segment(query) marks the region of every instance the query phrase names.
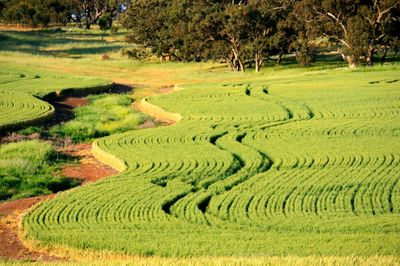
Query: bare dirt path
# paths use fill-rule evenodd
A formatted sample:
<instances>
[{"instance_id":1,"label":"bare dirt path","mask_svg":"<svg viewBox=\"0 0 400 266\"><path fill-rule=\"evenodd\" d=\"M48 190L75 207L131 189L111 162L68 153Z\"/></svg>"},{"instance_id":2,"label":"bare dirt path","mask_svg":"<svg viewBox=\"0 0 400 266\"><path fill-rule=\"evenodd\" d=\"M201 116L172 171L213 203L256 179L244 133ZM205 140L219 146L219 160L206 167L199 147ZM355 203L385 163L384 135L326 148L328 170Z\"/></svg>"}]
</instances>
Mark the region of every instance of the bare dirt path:
<instances>
[{"instance_id":1,"label":"bare dirt path","mask_svg":"<svg viewBox=\"0 0 400 266\"><path fill-rule=\"evenodd\" d=\"M0 259L34 260L35 261L39 260L50 261L63 260L61 258L50 255L32 251L25 247L18 235L19 223L23 213L32 206L40 202L48 199L54 197L54 195L45 195L47 196L34 197L0 204Z\"/></svg>"},{"instance_id":2,"label":"bare dirt path","mask_svg":"<svg viewBox=\"0 0 400 266\"><path fill-rule=\"evenodd\" d=\"M45 261L66 260L62 258L50 255L31 251L24 246L18 235L18 229L21 217L29 208L38 203L51 198L55 197L55 194L42 196L1 203L0 206L0 259L35 260L33 261L41 260ZM79 159L79 164L65 165L62 170L62 174L68 177L81 179L83 184L94 182L117 173L117 171L101 163L95 159L91 153L91 144L79 144L75 145L71 145L67 147L59 149L59 152Z\"/></svg>"},{"instance_id":3,"label":"bare dirt path","mask_svg":"<svg viewBox=\"0 0 400 266\"><path fill-rule=\"evenodd\" d=\"M47 254L32 251L25 247L19 237L19 225L23 214L30 208L38 203L55 197L56 194L48 195L29 198L2 203L0 203L0 259L8 259L42 261L51 261L66 260L66 259ZM63 148L58 148L58 152L77 159L79 163L68 164L62 167L62 175L68 177L82 180L82 185L116 174L117 171L103 164L95 159L91 152L91 143L87 144L69 144ZM82 97L63 97L53 102L58 112L55 118L59 121L64 121L71 118L73 114L72 110L77 107L82 106L87 104L87 99ZM2 138L1 143L7 143L27 139L41 138L38 136L21 136L17 134L12 134ZM53 140L55 146L61 146L65 145L61 140Z\"/></svg>"},{"instance_id":4,"label":"bare dirt path","mask_svg":"<svg viewBox=\"0 0 400 266\"><path fill-rule=\"evenodd\" d=\"M49 199L54 198L57 194L48 195L0 203L0 259L8 259L38 261L67 261L68 258L57 257L49 254L32 251L27 248L19 238L19 226L22 216L30 208L36 204ZM67 177L80 179L83 185L94 182L106 177L116 174L116 170L102 163L95 159L91 152L91 144L72 144L68 143L68 145L58 149L58 152L78 159L80 163L65 165L62 169L62 175ZM87 99L79 96L67 96L58 99L52 102L57 111L54 123L58 123L72 118L73 114L72 110L77 107L87 105ZM170 113L162 109L147 103L143 104L133 104L136 109L156 118L159 123L152 121L146 123L138 128L145 128L154 127L160 125L170 125L175 123L181 119L175 117L177 114ZM23 136L12 134L0 139L0 143L7 143L24 139L39 138L41 136ZM174 92L173 86L166 86L159 89L158 94L166 94ZM55 144L59 146L61 144L59 140L54 140ZM122 90L127 86L121 85Z\"/></svg>"}]
</instances>

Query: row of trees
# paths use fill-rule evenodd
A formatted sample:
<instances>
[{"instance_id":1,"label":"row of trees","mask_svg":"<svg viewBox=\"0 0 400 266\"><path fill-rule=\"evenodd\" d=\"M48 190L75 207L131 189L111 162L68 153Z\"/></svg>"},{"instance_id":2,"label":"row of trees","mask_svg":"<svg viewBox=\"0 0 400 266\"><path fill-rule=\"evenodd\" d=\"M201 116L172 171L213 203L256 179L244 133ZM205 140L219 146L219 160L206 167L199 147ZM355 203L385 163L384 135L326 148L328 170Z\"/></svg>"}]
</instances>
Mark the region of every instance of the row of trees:
<instances>
[{"instance_id":1,"label":"row of trees","mask_svg":"<svg viewBox=\"0 0 400 266\"><path fill-rule=\"evenodd\" d=\"M368 65L373 65L374 54L381 48L385 57L387 49L399 47L400 29L400 0L235 0L133 0L123 18L123 24L132 31L127 40L150 49L157 55L166 56L185 61L197 61L225 58L233 69L244 72L246 65L254 65L257 72L265 61L275 55L279 64L283 54L295 51L299 60L304 66L310 63L313 47L323 40L332 47L336 48L352 68L363 62Z\"/></svg>"},{"instance_id":2,"label":"row of trees","mask_svg":"<svg viewBox=\"0 0 400 266\"><path fill-rule=\"evenodd\" d=\"M115 18L129 6L130 2L129 0L0 0L0 9L1 19L6 22L34 26L47 26L50 24L56 24L65 25L71 22L75 23L80 27L85 27L90 30L91 25L97 23L102 16L109 16Z\"/></svg>"}]
</instances>

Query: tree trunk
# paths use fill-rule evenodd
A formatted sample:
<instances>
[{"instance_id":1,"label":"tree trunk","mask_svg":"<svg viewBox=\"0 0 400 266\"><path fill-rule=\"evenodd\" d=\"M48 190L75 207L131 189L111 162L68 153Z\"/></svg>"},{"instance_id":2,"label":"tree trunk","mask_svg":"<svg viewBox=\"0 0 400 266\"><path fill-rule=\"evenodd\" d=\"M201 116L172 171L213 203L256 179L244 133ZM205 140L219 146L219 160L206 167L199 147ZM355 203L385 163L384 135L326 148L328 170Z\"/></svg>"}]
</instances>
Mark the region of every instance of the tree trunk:
<instances>
[{"instance_id":1,"label":"tree trunk","mask_svg":"<svg viewBox=\"0 0 400 266\"><path fill-rule=\"evenodd\" d=\"M344 53L340 53L343 59L347 62L350 69L353 69L357 67L356 61L353 55L345 55Z\"/></svg>"},{"instance_id":2,"label":"tree trunk","mask_svg":"<svg viewBox=\"0 0 400 266\"><path fill-rule=\"evenodd\" d=\"M88 17L86 20L86 29L89 30L90 30L91 24L90 20Z\"/></svg>"},{"instance_id":3,"label":"tree trunk","mask_svg":"<svg viewBox=\"0 0 400 266\"><path fill-rule=\"evenodd\" d=\"M371 45L369 45L368 49L367 62L367 66L373 66L373 58L375 50L373 46Z\"/></svg>"},{"instance_id":4,"label":"tree trunk","mask_svg":"<svg viewBox=\"0 0 400 266\"><path fill-rule=\"evenodd\" d=\"M244 70L244 65L242 60L239 56L237 59L238 65L239 63L239 67L238 71L241 70L239 71L244 72L245 68Z\"/></svg>"},{"instance_id":5,"label":"tree trunk","mask_svg":"<svg viewBox=\"0 0 400 266\"><path fill-rule=\"evenodd\" d=\"M278 55L277 64L280 65L281 65L283 56L283 52L281 51Z\"/></svg>"},{"instance_id":6,"label":"tree trunk","mask_svg":"<svg viewBox=\"0 0 400 266\"><path fill-rule=\"evenodd\" d=\"M234 57L234 66L238 72L239 71L244 72L244 65L242 60L239 54L239 45L236 41L235 38L232 38L230 41L231 52L233 53Z\"/></svg>"},{"instance_id":7,"label":"tree trunk","mask_svg":"<svg viewBox=\"0 0 400 266\"><path fill-rule=\"evenodd\" d=\"M260 68L260 55L257 51L255 54L255 71L258 72L259 72Z\"/></svg>"},{"instance_id":8,"label":"tree trunk","mask_svg":"<svg viewBox=\"0 0 400 266\"><path fill-rule=\"evenodd\" d=\"M388 46L385 45L384 47L384 51L382 56L381 59L381 64L383 65L385 63L388 49Z\"/></svg>"},{"instance_id":9,"label":"tree trunk","mask_svg":"<svg viewBox=\"0 0 400 266\"><path fill-rule=\"evenodd\" d=\"M350 55L345 57L347 58L346 59L348 63L350 69L353 69L357 67L357 64L355 59L354 56Z\"/></svg>"},{"instance_id":10,"label":"tree trunk","mask_svg":"<svg viewBox=\"0 0 400 266\"><path fill-rule=\"evenodd\" d=\"M244 71L244 67L243 62L238 53L237 49L233 48L232 51L234 55L234 66L237 71L245 72Z\"/></svg>"}]
</instances>

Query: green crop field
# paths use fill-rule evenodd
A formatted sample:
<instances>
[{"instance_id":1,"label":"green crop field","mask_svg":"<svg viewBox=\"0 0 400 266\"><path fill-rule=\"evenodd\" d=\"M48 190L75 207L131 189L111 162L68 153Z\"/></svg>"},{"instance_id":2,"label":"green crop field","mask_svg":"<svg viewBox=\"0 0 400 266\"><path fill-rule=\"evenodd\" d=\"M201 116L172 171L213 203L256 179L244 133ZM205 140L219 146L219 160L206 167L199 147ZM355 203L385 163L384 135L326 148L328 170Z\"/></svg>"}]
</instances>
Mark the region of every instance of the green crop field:
<instances>
[{"instance_id":1,"label":"green crop field","mask_svg":"<svg viewBox=\"0 0 400 266\"><path fill-rule=\"evenodd\" d=\"M32 56L43 49L43 54L57 56L69 45L80 44L80 48L85 51L82 45L87 44L90 40L76 40L72 43L70 39L62 39L62 34L56 31L35 31L22 33L4 30L0 32L0 52L2 55L0 61L0 91L1 95L0 99L1 103L0 108L0 130L7 130L15 128L19 128L24 125L36 124L45 120L53 114L54 110L50 105L35 98L42 98L52 94L70 89L75 89L86 90L105 86L111 83L109 79L72 74L52 69L43 65L35 65ZM77 38L76 33L71 33L69 38ZM60 65L57 61L49 65ZM43 58L38 57L39 61L43 61ZM17 57L25 55L24 59ZM47 48L51 50L51 52L47 51Z\"/></svg>"},{"instance_id":2,"label":"green crop field","mask_svg":"<svg viewBox=\"0 0 400 266\"><path fill-rule=\"evenodd\" d=\"M316 64L310 68L299 68L285 61L283 66L267 67L260 73L236 73L227 70L226 65L217 63L199 63L157 62L153 59L137 61L122 56L119 49L129 46L122 41L124 33L103 39L101 31L65 30L22 31L0 31L0 130L47 117L54 109L42 100L48 95L71 88L83 89L99 87L115 82L134 86L134 95L93 97L93 105L79 109L75 120L53 128L54 133L84 134L96 128L107 129L111 135L94 142L92 151L96 158L124 172L95 183L60 193L53 199L40 204L25 215L20 225L28 246L76 258L79 262L55 262L48 265L131 265L243 265L334 265L338 264L375 265L399 265L400 248L400 73L398 63L348 71L342 62ZM120 135L114 132L132 129L143 117L130 109L131 99L143 99L142 103L148 112L178 122L170 126L128 131ZM163 87L164 92L176 85L172 93L149 97ZM8 265L25 265L29 262L0 261ZM101 59L106 52L110 59Z\"/></svg>"},{"instance_id":3,"label":"green crop field","mask_svg":"<svg viewBox=\"0 0 400 266\"><path fill-rule=\"evenodd\" d=\"M60 194L53 200L43 203L25 216L23 226L28 240L37 240L44 246L91 250L105 250L121 254L183 257L202 256L347 256L400 255L400 118L400 103L399 70L396 65L366 70L291 70L259 75L249 73L230 81L231 74L217 74L210 80L203 74L201 83L182 85L174 93L148 98L147 101L168 111L182 115L183 119L175 125L114 135L96 141L96 149L103 151L101 159L112 165L125 164L128 168L119 175L93 184Z\"/></svg>"},{"instance_id":4,"label":"green crop field","mask_svg":"<svg viewBox=\"0 0 400 266\"><path fill-rule=\"evenodd\" d=\"M36 124L46 120L54 114L54 108L49 104L39 99L53 93L69 89L78 89L85 90L105 86L112 83L104 79L96 78L76 77L76 76L32 68L22 67L12 63L0 62L0 130L7 130L20 127L25 125Z\"/></svg>"},{"instance_id":5,"label":"green crop field","mask_svg":"<svg viewBox=\"0 0 400 266\"><path fill-rule=\"evenodd\" d=\"M49 104L27 94L15 92L1 91L0 89L0 130L4 130L15 127L19 127L24 125L28 125L32 123L36 123L45 120L50 117L54 114L54 108Z\"/></svg>"}]
</instances>

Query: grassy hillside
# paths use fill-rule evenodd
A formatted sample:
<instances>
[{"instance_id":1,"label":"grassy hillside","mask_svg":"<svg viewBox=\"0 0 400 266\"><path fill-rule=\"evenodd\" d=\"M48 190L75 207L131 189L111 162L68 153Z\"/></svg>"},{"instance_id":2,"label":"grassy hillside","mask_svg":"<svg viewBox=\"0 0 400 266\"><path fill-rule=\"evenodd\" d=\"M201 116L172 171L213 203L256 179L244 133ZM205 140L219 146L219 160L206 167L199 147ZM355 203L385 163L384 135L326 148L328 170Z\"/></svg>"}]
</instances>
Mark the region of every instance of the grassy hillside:
<instances>
[{"instance_id":1,"label":"grassy hillside","mask_svg":"<svg viewBox=\"0 0 400 266\"><path fill-rule=\"evenodd\" d=\"M20 128L27 125L40 123L50 117L54 111L51 106L35 98L36 97L41 98L49 94L69 89L77 89L84 90L93 89L106 86L111 83L110 79L65 73L47 68L45 65L37 66L34 65L32 59L46 44L53 45L62 43L65 45L75 45L68 40L62 41L57 41L54 37L59 34L57 31L50 31L16 32L2 30L0 33L0 91L1 95L0 116L0 130L3 131L15 128ZM60 64L56 60L50 64ZM23 55L23 58L18 58L17 55ZM54 54L52 59L56 59L56 54Z\"/></svg>"},{"instance_id":2,"label":"grassy hillside","mask_svg":"<svg viewBox=\"0 0 400 266\"><path fill-rule=\"evenodd\" d=\"M28 239L37 239L45 246L64 245L71 248L112 251L116 253L167 256L277 256L296 255L300 256L399 255L400 209L399 162L399 103L398 68L393 66L381 68L371 72L339 70L323 70L313 71L291 70L264 76L248 74L239 82L205 82L194 85L183 85L175 93L147 99L152 103L183 116L183 120L173 126L126 133L102 139L96 143L100 148L124 161L129 168L121 175L92 185L59 195L56 199L43 204L25 217L24 224ZM218 75L223 80L228 74L223 73Z\"/></svg>"}]
</instances>

